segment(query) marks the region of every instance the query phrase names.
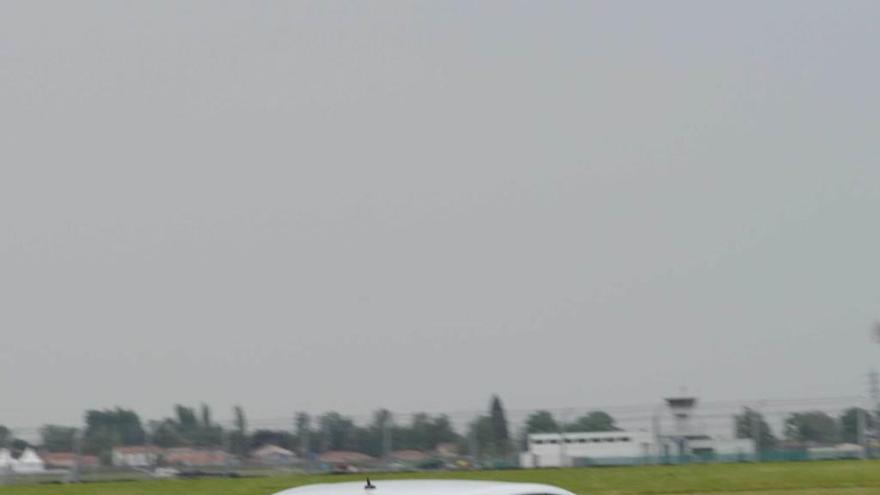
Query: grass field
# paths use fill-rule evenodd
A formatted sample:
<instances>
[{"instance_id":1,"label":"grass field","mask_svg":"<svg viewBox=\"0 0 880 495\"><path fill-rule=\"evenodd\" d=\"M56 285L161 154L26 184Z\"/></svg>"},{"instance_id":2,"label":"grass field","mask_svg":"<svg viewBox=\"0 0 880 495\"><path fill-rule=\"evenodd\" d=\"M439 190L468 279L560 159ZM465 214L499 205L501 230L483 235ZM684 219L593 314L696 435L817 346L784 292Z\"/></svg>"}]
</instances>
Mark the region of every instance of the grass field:
<instances>
[{"instance_id":1,"label":"grass field","mask_svg":"<svg viewBox=\"0 0 880 495\"><path fill-rule=\"evenodd\" d=\"M610 495L637 494L717 494L760 495L764 494L849 495L880 494L880 461L831 461L825 462L743 464L562 469L390 474L372 476L378 485L382 479L405 478L458 478L540 482L561 486L581 495L594 494ZM363 476L317 475L292 475L259 478L149 481L98 483L75 485L38 485L0 486L0 495L268 495L285 488L309 483L360 480Z\"/></svg>"}]
</instances>

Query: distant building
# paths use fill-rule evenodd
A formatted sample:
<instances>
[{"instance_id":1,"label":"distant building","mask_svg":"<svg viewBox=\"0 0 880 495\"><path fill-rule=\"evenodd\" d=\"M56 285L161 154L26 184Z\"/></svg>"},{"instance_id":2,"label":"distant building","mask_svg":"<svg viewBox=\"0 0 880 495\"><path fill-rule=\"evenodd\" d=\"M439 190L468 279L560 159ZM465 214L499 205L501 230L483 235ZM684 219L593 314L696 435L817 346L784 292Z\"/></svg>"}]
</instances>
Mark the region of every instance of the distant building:
<instances>
[{"instance_id":1,"label":"distant building","mask_svg":"<svg viewBox=\"0 0 880 495\"><path fill-rule=\"evenodd\" d=\"M425 461L432 458L430 454L417 450L398 450L390 453L390 459L404 463L417 463Z\"/></svg>"},{"instance_id":2,"label":"distant building","mask_svg":"<svg viewBox=\"0 0 880 495\"><path fill-rule=\"evenodd\" d=\"M4 473L12 471L13 465L16 463L16 459L13 458L11 453L8 449L0 448L0 473Z\"/></svg>"},{"instance_id":3,"label":"distant building","mask_svg":"<svg viewBox=\"0 0 880 495\"><path fill-rule=\"evenodd\" d=\"M638 463L650 457L654 450L654 436L648 433L642 432L612 431L614 432L580 432L528 434L528 450L521 454L520 463L523 467L557 467L583 465L620 464Z\"/></svg>"},{"instance_id":4,"label":"distant building","mask_svg":"<svg viewBox=\"0 0 880 495\"><path fill-rule=\"evenodd\" d=\"M437 445L435 449L435 453L440 457L447 458L451 458L459 456L458 446L453 442L445 442Z\"/></svg>"},{"instance_id":5,"label":"distant building","mask_svg":"<svg viewBox=\"0 0 880 495\"><path fill-rule=\"evenodd\" d=\"M69 469L76 466L76 454L71 452L42 452L41 456L47 468L64 469ZM79 455L79 463L80 467L89 468L98 467L100 464L99 457L91 455Z\"/></svg>"},{"instance_id":6,"label":"distant building","mask_svg":"<svg viewBox=\"0 0 880 495\"><path fill-rule=\"evenodd\" d=\"M0 473L6 473L10 472L22 474L28 474L41 473L45 471L45 464L40 456L32 448L26 448L18 458L14 458L11 452L7 449L0 449Z\"/></svg>"},{"instance_id":7,"label":"distant building","mask_svg":"<svg viewBox=\"0 0 880 495\"><path fill-rule=\"evenodd\" d=\"M811 447L807 449L808 458L812 460L852 459L858 459L866 457L866 448L860 445L848 443L844 443L833 446Z\"/></svg>"},{"instance_id":8,"label":"distant building","mask_svg":"<svg viewBox=\"0 0 880 495\"><path fill-rule=\"evenodd\" d=\"M347 451L328 451L318 455L318 460L323 463L334 465L360 465L367 464L377 461L374 457L359 452Z\"/></svg>"},{"instance_id":9,"label":"distant building","mask_svg":"<svg viewBox=\"0 0 880 495\"><path fill-rule=\"evenodd\" d=\"M693 397L674 397L665 399L669 412L673 419L673 429L669 432L657 432L657 442L658 456L664 459L687 458L721 461L737 461L754 459L756 455L756 449L755 442L751 439L726 439L716 438L710 435L694 421L697 399Z\"/></svg>"},{"instance_id":10,"label":"distant building","mask_svg":"<svg viewBox=\"0 0 880 495\"><path fill-rule=\"evenodd\" d=\"M26 448L19 457L13 466L13 470L17 473L22 473L26 474L35 473L40 473L45 471L45 464L42 458L31 448Z\"/></svg>"},{"instance_id":11,"label":"distant building","mask_svg":"<svg viewBox=\"0 0 880 495\"><path fill-rule=\"evenodd\" d=\"M24 474L28 474L41 473L45 471L45 464L42 458L31 448L26 448L18 458L14 458L11 452L7 449L0 449L0 473L6 473L10 472Z\"/></svg>"},{"instance_id":12,"label":"distant building","mask_svg":"<svg viewBox=\"0 0 880 495\"><path fill-rule=\"evenodd\" d=\"M250 453L250 457L255 461L262 464L273 465L281 465L290 464L295 462L299 459L294 452L272 444L266 444L254 450Z\"/></svg>"},{"instance_id":13,"label":"distant building","mask_svg":"<svg viewBox=\"0 0 880 495\"><path fill-rule=\"evenodd\" d=\"M152 446L125 446L123 447L116 447L112 449L112 462L113 466L122 467L148 467L153 466L158 462L159 457L162 453L162 449Z\"/></svg>"},{"instance_id":14,"label":"distant building","mask_svg":"<svg viewBox=\"0 0 880 495\"><path fill-rule=\"evenodd\" d=\"M162 451L161 457L165 464L180 467L219 466L224 466L231 460L231 456L225 452L219 449L206 449L183 447L177 448L169 448Z\"/></svg>"},{"instance_id":15,"label":"distant building","mask_svg":"<svg viewBox=\"0 0 880 495\"><path fill-rule=\"evenodd\" d=\"M527 438L527 450L520 455L521 467L556 467L600 465L632 464L675 461L679 459L727 461L751 460L755 458L755 445L751 439L725 439L712 437L694 423L694 411L698 400L691 397L666 398L667 414L671 416L673 425L669 432L652 431L569 432L529 434Z\"/></svg>"}]
</instances>

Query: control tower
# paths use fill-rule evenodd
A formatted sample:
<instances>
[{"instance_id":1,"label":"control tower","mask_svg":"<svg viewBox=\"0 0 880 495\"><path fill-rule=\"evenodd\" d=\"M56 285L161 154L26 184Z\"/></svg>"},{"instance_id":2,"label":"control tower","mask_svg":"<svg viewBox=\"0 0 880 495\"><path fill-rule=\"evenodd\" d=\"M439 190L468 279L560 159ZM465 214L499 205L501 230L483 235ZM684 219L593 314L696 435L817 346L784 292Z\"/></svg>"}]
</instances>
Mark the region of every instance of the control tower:
<instances>
[{"instance_id":1,"label":"control tower","mask_svg":"<svg viewBox=\"0 0 880 495\"><path fill-rule=\"evenodd\" d=\"M697 401L696 397L672 397L665 399L667 405L670 413L673 419L673 429L667 437L671 441L674 446L675 453L680 456L688 455L690 451L689 441L708 438L694 423L694 413L696 409Z\"/></svg>"},{"instance_id":2,"label":"control tower","mask_svg":"<svg viewBox=\"0 0 880 495\"><path fill-rule=\"evenodd\" d=\"M681 437L686 437L696 433L693 423L693 414L697 403L697 399L693 397L675 397L671 398L665 398L666 402L674 421L673 435Z\"/></svg>"}]
</instances>

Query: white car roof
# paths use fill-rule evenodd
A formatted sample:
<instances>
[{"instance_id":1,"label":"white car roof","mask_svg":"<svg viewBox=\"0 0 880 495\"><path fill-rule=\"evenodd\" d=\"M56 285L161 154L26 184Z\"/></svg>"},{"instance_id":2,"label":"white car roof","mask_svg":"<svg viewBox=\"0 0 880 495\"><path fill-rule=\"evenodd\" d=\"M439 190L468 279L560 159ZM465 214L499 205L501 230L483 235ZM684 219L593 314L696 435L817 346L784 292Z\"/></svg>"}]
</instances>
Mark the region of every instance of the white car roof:
<instances>
[{"instance_id":1,"label":"white car roof","mask_svg":"<svg viewBox=\"0 0 880 495\"><path fill-rule=\"evenodd\" d=\"M279 492L274 495L574 495L573 493L555 486L533 483L523 483L467 480L373 480L374 489L365 489L366 479L364 481L318 484L307 485L289 489Z\"/></svg>"}]
</instances>

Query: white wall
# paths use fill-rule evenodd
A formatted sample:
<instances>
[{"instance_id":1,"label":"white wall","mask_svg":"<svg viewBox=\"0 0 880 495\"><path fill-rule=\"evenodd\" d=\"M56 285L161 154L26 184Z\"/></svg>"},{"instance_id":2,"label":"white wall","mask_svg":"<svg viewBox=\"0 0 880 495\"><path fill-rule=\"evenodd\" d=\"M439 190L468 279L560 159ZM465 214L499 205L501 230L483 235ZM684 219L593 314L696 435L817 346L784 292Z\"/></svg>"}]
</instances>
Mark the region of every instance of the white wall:
<instances>
[{"instance_id":1,"label":"white wall","mask_svg":"<svg viewBox=\"0 0 880 495\"><path fill-rule=\"evenodd\" d=\"M652 434L642 432L634 432L621 431L613 432L551 434L535 434L529 435L529 449L521 458L524 466L531 467L561 467L574 465L574 458L587 458L600 460L623 459L637 459L653 454L654 442Z\"/></svg>"},{"instance_id":2,"label":"white wall","mask_svg":"<svg viewBox=\"0 0 880 495\"><path fill-rule=\"evenodd\" d=\"M32 449L28 448L22 454L15 465L13 465L13 469L18 473L39 473L45 471L45 466L42 460Z\"/></svg>"},{"instance_id":3,"label":"white wall","mask_svg":"<svg viewBox=\"0 0 880 495\"><path fill-rule=\"evenodd\" d=\"M750 457L755 456L755 448L754 441L750 439L714 439L696 440L689 440L688 445L691 449L700 448L709 448L713 449L715 454L720 455L742 455Z\"/></svg>"},{"instance_id":4,"label":"white wall","mask_svg":"<svg viewBox=\"0 0 880 495\"><path fill-rule=\"evenodd\" d=\"M141 453L129 453L113 452L113 465L116 466L144 467L154 465L158 458L156 453L149 453L145 452Z\"/></svg>"},{"instance_id":5,"label":"white wall","mask_svg":"<svg viewBox=\"0 0 880 495\"><path fill-rule=\"evenodd\" d=\"M645 432L620 431L610 432L551 434L530 434L528 440L528 450L520 454L520 466L525 467L568 467L582 463L578 459L588 459L597 463L608 462L635 463L661 455L661 446L657 442L653 434ZM755 454L754 442L748 439L713 439L689 440L686 445L691 449L712 449L715 455L727 457L741 456L750 460ZM665 438L664 443L671 445L672 440ZM673 455L677 455L677 449L673 448Z\"/></svg>"},{"instance_id":6,"label":"white wall","mask_svg":"<svg viewBox=\"0 0 880 495\"><path fill-rule=\"evenodd\" d=\"M10 470L15 473L24 474L40 473L45 471L45 466L41 458L32 449L28 448L22 454L19 459L13 459L9 451L5 449L0 449L0 473Z\"/></svg>"}]
</instances>

